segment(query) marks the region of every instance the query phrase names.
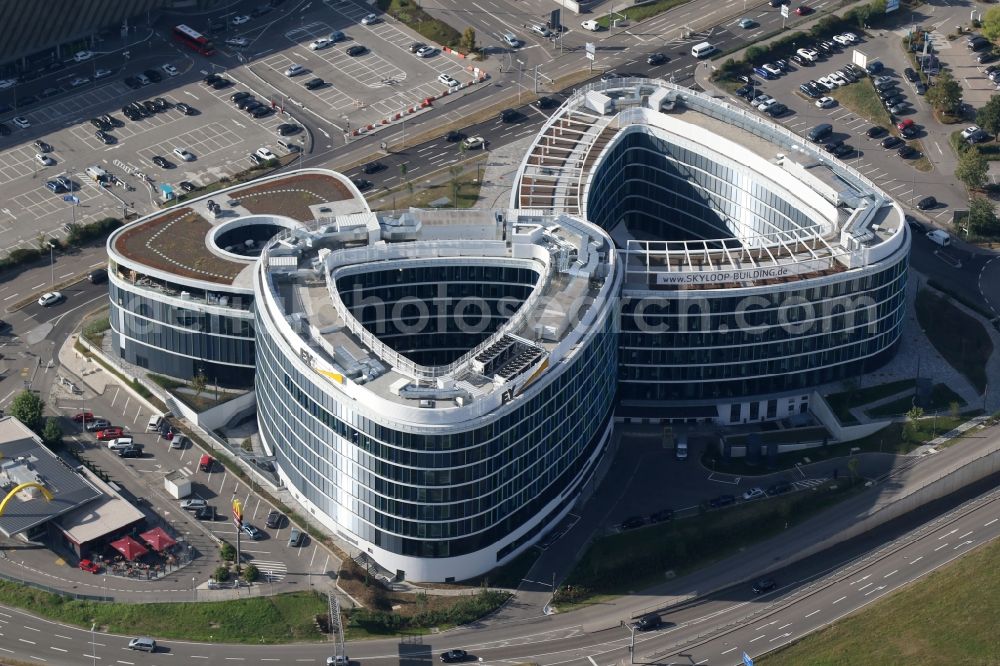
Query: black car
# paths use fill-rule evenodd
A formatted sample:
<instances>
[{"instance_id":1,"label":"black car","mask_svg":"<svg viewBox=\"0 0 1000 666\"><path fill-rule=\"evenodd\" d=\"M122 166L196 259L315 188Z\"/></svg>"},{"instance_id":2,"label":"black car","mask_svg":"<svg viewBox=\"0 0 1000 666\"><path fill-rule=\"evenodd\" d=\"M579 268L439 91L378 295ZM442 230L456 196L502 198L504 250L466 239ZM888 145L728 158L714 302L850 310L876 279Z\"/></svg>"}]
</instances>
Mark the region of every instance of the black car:
<instances>
[{"instance_id":1,"label":"black car","mask_svg":"<svg viewBox=\"0 0 1000 666\"><path fill-rule=\"evenodd\" d=\"M836 157L841 158L845 157L854 153L854 148L847 144L842 143L835 148L832 152Z\"/></svg>"},{"instance_id":2,"label":"black car","mask_svg":"<svg viewBox=\"0 0 1000 666\"><path fill-rule=\"evenodd\" d=\"M230 101L235 103L241 100L252 96L251 92L243 91L239 91L234 93L230 96Z\"/></svg>"},{"instance_id":3,"label":"black car","mask_svg":"<svg viewBox=\"0 0 1000 666\"><path fill-rule=\"evenodd\" d=\"M377 161L373 161L365 164L362 169L364 174L372 174L381 171L386 167L383 164Z\"/></svg>"},{"instance_id":4,"label":"black car","mask_svg":"<svg viewBox=\"0 0 1000 666\"><path fill-rule=\"evenodd\" d=\"M807 84L800 84L799 88L801 92L802 92L809 97L814 99L823 95L811 86Z\"/></svg>"},{"instance_id":5,"label":"black car","mask_svg":"<svg viewBox=\"0 0 1000 666\"><path fill-rule=\"evenodd\" d=\"M128 77L124 79L125 85L131 89L138 89L142 87L142 83L138 78L134 77Z\"/></svg>"},{"instance_id":6,"label":"black car","mask_svg":"<svg viewBox=\"0 0 1000 666\"><path fill-rule=\"evenodd\" d=\"M45 153L52 152L53 149L51 145L41 140L35 140L34 145L41 153Z\"/></svg>"},{"instance_id":7,"label":"black car","mask_svg":"<svg viewBox=\"0 0 1000 666\"><path fill-rule=\"evenodd\" d=\"M221 78L219 75L213 73L206 76L203 80L205 84L210 86L212 85Z\"/></svg>"},{"instance_id":8,"label":"black car","mask_svg":"<svg viewBox=\"0 0 1000 666\"><path fill-rule=\"evenodd\" d=\"M157 70L151 69L143 71L143 75L147 77L152 83L157 83L162 81L162 76Z\"/></svg>"},{"instance_id":9,"label":"black car","mask_svg":"<svg viewBox=\"0 0 1000 666\"><path fill-rule=\"evenodd\" d=\"M915 84L915 90L918 95L925 95L927 91L927 86L923 82L919 82Z\"/></svg>"},{"instance_id":10,"label":"black car","mask_svg":"<svg viewBox=\"0 0 1000 666\"><path fill-rule=\"evenodd\" d=\"M469 657L468 653L464 650L458 649L452 649L440 654L440 660L445 663L457 663L466 661Z\"/></svg>"},{"instance_id":11,"label":"black car","mask_svg":"<svg viewBox=\"0 0 1000 666\"><path fill-rule=\"evenodd\" d=\"M904 215L904 218L908 226L914 231L923 233L926 229L924 225L913 217L909 215Z\"/></svg>"},{"instance_id":12,"label":"black car","mask_svg":"<svg viewBox=\"0 0 1000 666\"><path fill-rule=\"evenodd\" d=\"M272 509L268 514L266 520L266 527L274 529L280 528L284 517L283 514L275 509Z\"/></svg>"},{"instance_id":13,"label":"black car","mask_svg":"<svg viewBox=\"0 0 1000 666\"><path fill-rule=\"evenodd\" d=\"M772 117L779 117L783 115L788 112L788 107L781 103L777 103L766 109L767 114Z\"/></svg>"},{"instance_id":14,"label":"black car","mask_svg":"<svg viewBox=\"0 0 1000 666\"><path fill-rule=\"evenodd\" d=\"M359 56L367 52L367 48L362 45L359 44L348 47L346 50L346 55L353 57Z\"/></svg>"},{"instance_id":15,"label":"black car","mask_svg":"<svg viewBox=\"0 0 1000 666\"><path fill-rule=\"evenodd\" d=\"M306 81L304 85L306 89L311 90L317 89L325 85L325 81L320 78L314 78Z\"/></svg>"},{"instance_id":16,"label":"black car","mask_svg":"<svg viewBox=\"0 0 1000 666\"><path fill-rule=\"evenodd\" d=\"M639 631L649 631L654 630L664 625L662 618L658 614L652 613L640 617L635 623L634 628Z\"/></svg>"},{"instance_id":17,"label":"black car","mask_svg":"<svg viewBox=\"0 0 1000 666\"><path fill-rule=\"evenodd\" d=\"M897 154L900 158L905 159L912 159L918 156L918 151L910 145L904 145L897 150Z\"/></svg>"},{"instance_id":18,"label":"black car","mask_svg":"<svg viewBox=\"0 0 1000 666\"><path fill-rule=\"evenodd\" d=\"M298 133L301 129L301 127L295 124L289 123L284 123L279 125L276 129L278 134L282 136L286 136Z\"/></svg>"},{"instance_id":19,"label":"black car","mask_svg":"<svg viewBox=\"0 0 1000 666\"><path fill-rule=\"evenodd\" d=\"M186 192L191 192L198 188L192 183L188 181L182 181L178 184L182 190Z\"/></svg>"},{"instance_id":20,"label":"black car","mask_svg":"<svg viewBox=\"0 0 1000 666\"><path fill-rule=\"evenodd\" d=\"M649 515L649 523L658 523L668 521L673 519L674 513L674 509L662 509Z\"/></svg>"},{"instance_id":21,"label":"black car","mask_svg":"<svg viewBox=\"0 0 1000 666\"><path fill-rule=\"evenodd\" d=\"M138 458L142 456L142 449L133 446L121 449L117 451L119 457L124 458Z\"/></svg>"},{"instance_id":22,"label":"black car","mask_svg":"<svg viewBox=\"0 0 1000 666\"><path fill-rule=\"evenodd\" d=\"M217 519L217 515L215 507L211 505L207 505L196 510L194 514L197 520L214 521Z\"/></svg>"},{"instance_id":23,"label":"black car","mask_svg":"<svg viewBox=\"0 0 1000 666\"><path fill-rule=\"evenodd\" d=\"M624 530L634 529L642 526L646 524L645 519L641 516L631 516L622 521L620 528Z\"/></svg>"},{"instance_id":24,"label":"black car","mask_svg":"<svg viewBox=\"0 0 1000 666\"><path fill-rule=\"evenodd\" d=\"M372 187L373 183L367 179L359 178L353 178L352 182L359 191L363 191Z\"/></svg>"},{"instance_id":25,"label":"black car","mask_svg":"<svg viewBox=\"0 0 1000 666\"><path fill-rule=\"evenodd\" d=\"M880 144L882 148L888 149L892 149L897 147L903 144L903 140L898 137L894 136L889 136L882 140Z\"/></svg>"},{"instance_id":26,"label":"black car","mask_svg":"<svg viewBox=\"0 0 1000 666\"><path fill-rule=\"evenodd\" d=\"M27 95L18 99L18 108L22 108L36 104L39 100L38 96L32 95Z\"/></svg>"},{"instance_id":27,"label":"black car","mask_svg":"<svg viewBox=\"0 0 1000 666\"><path fill-rule=\"evenodd\" d=\"M545 109L552 108L559 105L559 100L550 97L546 97L542 96L537 100L536 105L539 109Z\"/></svg>"},{"instance_id":28,"label":"black car","mask_svg":"<svg viewBox=\"0 0 1000 666\"><path fill-rule=\"evenodd\" d=\"M93 284L102 284L108 281L108 274L106 269L96 269L88 274L88 281Z\"/></svg>"},{"instance_id":29,"label":"black car","mask_svg":"<svg viewBox=\"0 0 1000 666\"><path fill-rule=\"evenodd\" d=\"M752 86L748 85L744 85L736 89L734 93L736 96L745 98L751 95L754 90Z\"/></svg>"},{"instance_id":30,"label":"black car","mask_svg":"<svg viewBox=\"0 0 1000 666\"><path fill-rule=\"evenodd\" d=\"M99 130L95 132L95 136L106 145L111 145L117 142L114 136L103 130Z\"/></svg>"},{"instance_id":31,"label":"black car","mask_svg":"<svg viewBox=\"0 0 1000 666\"><path fill-rule=\"evenodd\" d=\"M708 505L712 508L717 508L734 504L736 500L735 496L730 494L724 494L710 500Z\"/></svg>"},{"instance_id":32,"label":"black car","mask_svg":"<svg viewBox=\"0 0 1000 666\"><path fill-rule=\"evenodd\" d=\"M521 113L514 109L509 108L501 110L499 117L502 122L506 123L517 122L521 117Z\"/></svg>"},{"instance_id":33,"label":"black car","mask_svg":"<svg viewBox=\"0 0 1000 666\"><path fill-rule=\"evenodd\" d=\"M884 100L887 106L893 106L904 103L907 99L902 95L895 95Z\"/></svg>"},{"instance_id":34,"label":"black car","mask_svg":"<svg viewBox=\"0 0 1000 666\"><path fill-rule=\"evenodd\" d=\"M426 47L426 44L422 42L413 42L408 48L410 53L415 53L422 48Z\"/></svg>"},{"instance_id":35,"label":"black car","mask_svg":"<svg viewBox=\"0 0 1000 666\"><path fill-rule=\"evenodd\" d=\"M223 77L219 77L211 84L213 89L220 90L224 89L229 86L232 85L232 81Z\"/></svg>"},{"instance_id":36,"label":"black car","mask_svg":"<svg viewBox=\"0 0 1000 666\"><path fill-rule=\"evenodd\" d=\"M157 104L151 100L146 100L142 102L142 104L148 114L153 115L159 110Z\"/></svg>"},{"instance_id":37,"label":"black car","mask_svg":"<svg viewBox=\"0 0 1000 666\"><path fill-rule=\"evenodd\" d=\"M115 117L108 114L103 114L105 115L100 116L100 120L112 127L123 127L124 123Z\"/></svg>"},{"instance_id":38,"label":"black car","mask_svg":"<svg viewBox=\"0 0 1000 666\"><path fill-rule=\"evenodd\" d=\"M193 115L198 112L192 107L185 103L179 103L174 107L185 115Z\"/></svg>"},{"instance_id":39,"label":"black car","mask_svg":"<svg viewBox=\"0 0 1000 666\"><path fill-rule=\"evenodd\" d=\"M92 118L89 122L96 128L100 130L108 130L113 129L109 125L102 120L98 118Z\"/></svg>"},{"instance_id":40,"label":"black car","mask_svg":"<svg viewBox=\"0 0 1000 666\"><path fill-rule=\"evenodd\" d=\"M900 130L901 134L906 138L911 138L915 137L918 131L916 126L909 125Z\"/></svg>"},{"instance_id":41,"label":"black car","mask_svg":"<svg viewBox=\"0 0 1000 666\"><path fill-rule=\"evenodd\" d=\"M998 57L997 53L991 51L987 51L980 54L977 58L977 62L980 64L984 64L996 61Z\"/></svg>"},{"instance_id":42,"label":"black car","mask_svg":"<svg viewBox=\"0 0 1000 666\"><path fill-rule=\"evenodd\" d=\"M170 162L161 156L157 155L152 157L152 161L155 165L166 169L175 166Z\"/></svg>"},{"instance_id":43,"label":"black car","mask_svg":"<svg viewBox=\"0 0 1000 666\"><path fill-rule=\"evenodd\" d=\"M464 133L456 131L450 131L446 134L445 138L447 142L454 143L462 140L467 137Z\"/></svg>"},{"instance_id":44,"label":"black car","mask_svg":"<svg viewBox=\"0 0 1000 666\"><path fill-rule=\"evenodd\" d=\"M262 16L270 12L273 8L269 5L261 5L251 10L250 17L254 18Z\"/></svg>"},{"instance_id":45,"label":"black car","mask_svg":"<svg viewBox=\"0 0 1000 666\"><path fill-rule=\"evenodd\" d=\"M931 209L937 207L938 203L935 197L931 196L928 196L923 198L917 202L917 207L920 211Z\"/></svg>"},{"instance_id":46,"label":"black car","mask_svg":"<svg viewBox=\"0 0 1000 666\"><path fill-rule=\"evenodd\" d=\"M257 119L262 118L269 115L273 113L273 109L268 106L260 106L252 111L250 115Z\"/></svg>"},{"instance_id":47,"label":"black car","mask_svg":"<svg viewBox=\"0 0 1000 666\"><path fill-rule=\"evenodd\" d=\"M827 142L824 146L824 150L829 153L833 153L839 146L843 145L843 141L838 140Z\"/></svg>"},{"instance_id":48,"label":"black car","mask_svg":"<svg viewBox=\"0 0 1000 666\"><path fill-rule=\"evenodd\" d=\"M752 588L753 594L760 594L772 590L776 587L776 581L771 578L762 578L753 584Z\"/></svg>"},{"instance_id":49,"label":"black car","mask_svg":"<svg viewBox=\"0 0 1000 666\"><path fill-rule=\"evenodd\" d=\"M766 489L766 494L769 496L776 496L791 491L793 487L792 484L786 481L781 481L772 485Z\"/></svg>"},{"instance_id":50,"label":"black car","mask_svg":"<svg viewBox=\"0 0 1000 666\"><path fill-rule=\"evenodd\" d=\"M646 61L648 65L654 66L663 64L669 61L669 57L662 53L652 53L647 56Z\"/></svg>"},{"instance_id":51,"label":"black car","mask_svg":"<svg viewBox=\"0 0 1000 666\"><path fill-rule=\"evenodd\" d=\"M866 137L873 139L879 138L884 136L889 132L884 127L880 126L871 126L866 132Z\"/></svg>"},{"instance_id":52,"label":"black car","mask_svg":"<svg viewBox=\"0 0 1000 666\"><path fill-rule=\"evenodd\" d=\"M237 108L241 110L245 110L251 108L255 105L259 105L260 103L254 96L248 93L237 99L233 100Z\"/></svg>"},{"instance_id":53,"label":"black car","mask_svg":"<svg viewBox=\"0 0 1000 666\"><path fill-rule=\"evenodd\" d=\"M158 111L162 112L171 109L171 104L166 99L161 97L157 97L152 100Z\"/></svg>"}]
</instances>

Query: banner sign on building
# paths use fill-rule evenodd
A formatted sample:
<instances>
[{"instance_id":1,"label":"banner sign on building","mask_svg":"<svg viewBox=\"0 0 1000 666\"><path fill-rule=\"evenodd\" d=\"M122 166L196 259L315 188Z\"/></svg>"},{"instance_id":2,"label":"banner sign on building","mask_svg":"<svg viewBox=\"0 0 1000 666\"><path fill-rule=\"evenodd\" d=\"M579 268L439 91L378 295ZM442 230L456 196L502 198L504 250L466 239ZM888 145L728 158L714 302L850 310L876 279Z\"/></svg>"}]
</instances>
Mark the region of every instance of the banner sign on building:
<instances>
[{"instance_id":1,"label":"banner sign on building","mask_svg":"<svg viewBox=\"0 0 1000 666\"><path fill-rule=\"evenodd\" d=\"M656 273L656 285L682 285L715 284L752 281L778 278L790 275L791 271L788 267L777 266L773 267L721 271L701 272Z\"/></svg>"}]
</instances>

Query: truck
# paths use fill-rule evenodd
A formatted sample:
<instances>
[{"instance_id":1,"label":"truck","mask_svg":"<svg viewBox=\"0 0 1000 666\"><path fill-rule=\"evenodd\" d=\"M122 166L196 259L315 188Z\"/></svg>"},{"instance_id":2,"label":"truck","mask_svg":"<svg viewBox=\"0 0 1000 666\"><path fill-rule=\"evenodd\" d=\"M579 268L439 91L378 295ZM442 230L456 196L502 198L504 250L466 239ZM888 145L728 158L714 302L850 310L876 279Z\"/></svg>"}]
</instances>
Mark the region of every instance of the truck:
<instances>
[{"instance_id":1,"label":"truck","mask_svg":"<svg viewBox=\"0 0 1000 666\"><path fill-rule=\"evenodd\" d=\"M167 473L164 478L164 482L165 488L172 498L181 499L187 497L192 493L192 485L190 477L180 470L176 470Z\"/></svg>"}]
</instances>

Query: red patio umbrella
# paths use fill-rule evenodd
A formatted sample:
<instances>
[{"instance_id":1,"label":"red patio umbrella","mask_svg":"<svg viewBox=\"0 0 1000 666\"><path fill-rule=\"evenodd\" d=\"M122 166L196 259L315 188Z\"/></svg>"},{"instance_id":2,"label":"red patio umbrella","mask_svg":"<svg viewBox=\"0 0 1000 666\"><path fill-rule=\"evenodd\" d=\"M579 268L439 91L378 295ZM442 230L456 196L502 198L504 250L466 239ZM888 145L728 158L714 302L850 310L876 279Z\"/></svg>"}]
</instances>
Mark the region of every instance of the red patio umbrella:
<instances>
[{"instance_id":1,"label":"red patio umbrella","mask_svg":"<svg viewBox=\"0 0 1000 666\"><path fill-rule=\"evenodd\" d=\"M156 551L160 552L176 544L176 541L172 538L160 527L156 527L148 531L140 534L140 538Z\"/></svg>"},{"instance_id":2,"label":"red patio umbrella","mask_svg":"<svg viewBox=\"0 0 1000 666\"><path fill-rule=\"evenodd\" d=\"M111 547L121 553L128 560L133 561L137 558L148 553L148 549L143 546L135 540L128 536L111 543Z\"/></svg>"}]
</instances>

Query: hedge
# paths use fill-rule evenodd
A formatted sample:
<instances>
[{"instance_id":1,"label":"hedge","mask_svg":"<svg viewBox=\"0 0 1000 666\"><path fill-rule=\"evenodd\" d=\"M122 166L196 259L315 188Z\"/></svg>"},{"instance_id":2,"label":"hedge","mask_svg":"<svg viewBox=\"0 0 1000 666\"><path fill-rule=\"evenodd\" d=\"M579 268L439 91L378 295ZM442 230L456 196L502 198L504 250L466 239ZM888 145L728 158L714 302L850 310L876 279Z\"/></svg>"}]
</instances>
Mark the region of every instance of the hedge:
<instances>
[{"instance_id":1,"label":"hedge","mask_svg":"<svg viewBox=\"0 0 1000 666\"><path fill-rule=\"evenodd\" d=\"M56 251L64 251L71 247L76 247L98 239L106 238L111 232L122 226L123 222L116 218L109 217L86 224L72 224L67 225L68 232L65 241L54 238L41 240L47 245L43 248L39 247L19 248L10 251L6 257L0 258L0 271L15 269L48 257L49 251L48 243L51 243Z\"/></svg>"}]
</instances>

